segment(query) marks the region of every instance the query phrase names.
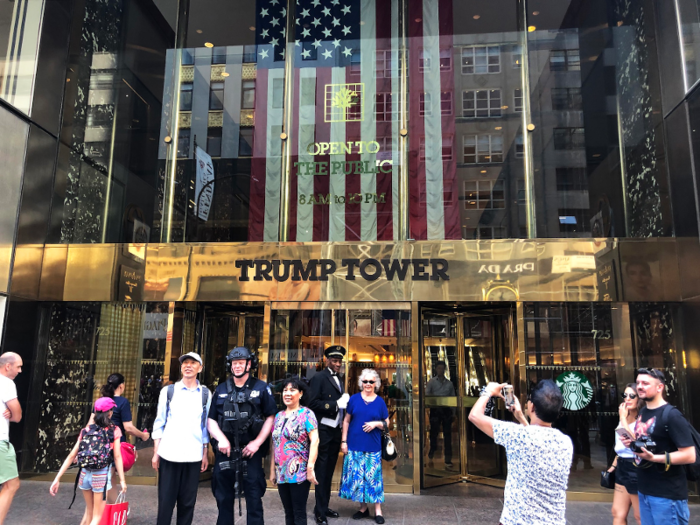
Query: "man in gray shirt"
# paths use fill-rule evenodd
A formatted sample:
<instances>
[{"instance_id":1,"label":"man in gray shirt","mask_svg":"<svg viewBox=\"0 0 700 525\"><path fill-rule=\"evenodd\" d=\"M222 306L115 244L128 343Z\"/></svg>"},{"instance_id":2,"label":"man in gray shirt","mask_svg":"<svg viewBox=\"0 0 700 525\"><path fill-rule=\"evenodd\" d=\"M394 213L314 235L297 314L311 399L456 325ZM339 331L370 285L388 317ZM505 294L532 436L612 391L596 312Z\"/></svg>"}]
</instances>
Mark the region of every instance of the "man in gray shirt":
<instances>
[{"instance_id":1,"label":"man in gray shirt","mask_svg":"<svg viewBox=\"0 0 700 525\"><path fill-rule=\"evenodd\" d=\"M444 407L434 407L430 408L429 421L430 419L430 448L428 456L432 460L438 447L438 437L441 427L443 434L445 463L446 467L452 467L452 428L453 412L452 408L446 406ZM436 376L431 379L426 386L426 396L437 397L453 397L456 395L453 383L445 377L446 365L445 361L438 361L436 365Z\"/></svg>"}]
</instances>

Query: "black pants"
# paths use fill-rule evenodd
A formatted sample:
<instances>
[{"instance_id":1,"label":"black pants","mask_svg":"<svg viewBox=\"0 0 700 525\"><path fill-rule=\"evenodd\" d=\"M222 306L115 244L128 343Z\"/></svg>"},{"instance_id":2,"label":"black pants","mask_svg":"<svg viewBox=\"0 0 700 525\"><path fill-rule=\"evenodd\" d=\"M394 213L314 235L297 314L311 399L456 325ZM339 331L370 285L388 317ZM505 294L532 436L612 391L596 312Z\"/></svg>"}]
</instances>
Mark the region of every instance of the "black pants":
<instances>
[{"instance_id":1,"label":"black pants","mask_svg":"<svg viewBox=\"0 0 700 525\"><path fill-rule=\"evenodd\" d=\"M452 409L448 407L438 407L436 408L431 408L429 416L430 422L430 452L435 452L438 447L438 436L441 429L443 433L444 447L444 456L446 462L450 462L452 458L452 422L453 416Z\"/></svg>"},{"instance_id":2,"label":"black pants","mask_svg":"<svg viewBox=\"0 0 700 525\"><path fill-rule=\"evenodd\" d=\"M318 455L315 468L318 484L315 488L315 498L316 502L314 511L315 515L324 517L328 508L331 492L331 484L339 453L342 437L342 431L341 427L335 428L320 424L319 427L319 444Z\"/></svg>"},{"instance_id":3,"label":"black pants","mask_svg":"<svg viewBox=\"0 0 700 525\"><path fill-rule=\"evenodd\" d=\"M266 480L263 468L263 453L259 450L256 454L247 459L247 475L243 477L241 486L245 496L247 520L247 525L263 525L264 523L262 499L266 491ZM217 502L218 512L217 525L233 525L237 511L237 504L234 488L236 477L235 471L228 469L223 471L220 467L220 463L229 459L226 455L216 452L212 483L213 494Z\"/></svg>"},{"instance_id":4,"label":"black pants","mask_svg":"<svg viewBox=\"0 0 700 525\"><path fill-rule=\"evenodd\" d=\"M174 509L177 503L177 525L192 525L194 509L196 502L201 465L201 461L184 463L170 462L160 457L159 466L158 489L158 502L157 525L170 525Z\"/></svg>"},{"instance_id":5,"label":"black pants","mask_svg":"<svg viewBox=\"0 0 700 525\"><path fill-rule=\"evenodd\" d=\"M286 483L278 484L278 490L285 512L285 525L307 525L307 519L306 508L310 487L310 481L305 481L299 484L293 483Z\"/></svg>"}]
</instances>

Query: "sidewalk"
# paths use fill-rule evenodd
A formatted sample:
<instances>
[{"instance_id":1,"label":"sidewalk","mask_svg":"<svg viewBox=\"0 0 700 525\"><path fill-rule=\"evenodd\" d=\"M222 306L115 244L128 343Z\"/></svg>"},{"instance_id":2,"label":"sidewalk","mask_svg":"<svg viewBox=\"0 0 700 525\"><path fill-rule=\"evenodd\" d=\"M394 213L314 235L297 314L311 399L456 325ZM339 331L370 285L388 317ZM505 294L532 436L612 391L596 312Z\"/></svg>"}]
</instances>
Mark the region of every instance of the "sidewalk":
<instances>
[{"instance_id":1,"label":"sidewalk","mask_svg":"<svg viewBox=\"0 0 700 525\"><path fill-rule=\"evenodd\" d=\"M429 490L420 496L406 495L388 495L383 509L387 525L449 525L498 525L502 503L502 490L487 487L461 484ZM62 483L57 497L51 497L48 492L49 482L23 481L6 521L7 525L21 524L62 525L78 525L84 509L81 493L77 497L72 510L67 510L72 494L72 483ZM154 525L157 503L157 487L131 485L128 490L129 500L133 507L127 525ZM573 525L595 525L612 523L609 503L569 502L567 506L567 522ZM217 509L208 483L201 483L193 522L198 525L216 524ZM341 519L329 519L329 525L370 524L371 520L353 521L350 516L357 510L357 504L333 496L330 506L341 513ZM269 489L264 499L266 524L283 525L284 521L282 506L276 491ZM700 525L700 506L691 506L691 524ZM309 499L309 525L313 524L313 492ZM243 502L243 517L236 519L236 525L245 525L245 502ZM627 524L634 525L634 519L630 516Z\"/></svg>"}]
</instances>

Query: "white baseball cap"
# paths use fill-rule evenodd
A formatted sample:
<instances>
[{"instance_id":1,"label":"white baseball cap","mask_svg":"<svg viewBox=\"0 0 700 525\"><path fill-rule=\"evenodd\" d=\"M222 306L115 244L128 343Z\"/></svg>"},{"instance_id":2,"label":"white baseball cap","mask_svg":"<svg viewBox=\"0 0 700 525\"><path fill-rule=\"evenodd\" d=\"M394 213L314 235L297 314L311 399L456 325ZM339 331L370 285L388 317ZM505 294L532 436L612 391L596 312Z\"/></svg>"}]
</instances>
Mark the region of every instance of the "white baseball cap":
<instances>
[{"instance_id":1,"label":"white baseball cap","mask_svg":"<svg viewBox=\"0 0 700 525\"><path fill-rule=\"evenodd\" d=\"M202 359L200 355L194 352L190 352L188 353L180 356L179 359L180 363L183 363L184 360L189 358L199 362L200 365L204 365Z\"/></svg>"}]
</instances>

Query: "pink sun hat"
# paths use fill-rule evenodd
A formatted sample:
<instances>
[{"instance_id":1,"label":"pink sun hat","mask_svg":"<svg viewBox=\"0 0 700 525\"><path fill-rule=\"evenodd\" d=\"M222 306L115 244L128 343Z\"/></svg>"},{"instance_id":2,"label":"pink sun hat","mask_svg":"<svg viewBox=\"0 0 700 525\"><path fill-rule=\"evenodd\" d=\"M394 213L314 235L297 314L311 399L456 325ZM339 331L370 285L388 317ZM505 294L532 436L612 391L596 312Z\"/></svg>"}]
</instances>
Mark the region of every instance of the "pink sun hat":
<instances>
[{"instance_id":1,"label":"pink sun hat","mask_svg":"<svg viewBox=\"0 0 700 525\"><path fill-rule=\"evenodd\" d=\"M116 403L112 398L108 397L101 397L94 403L95 412L106 412L116 407Z\"/></svg>"}]
</instances>

